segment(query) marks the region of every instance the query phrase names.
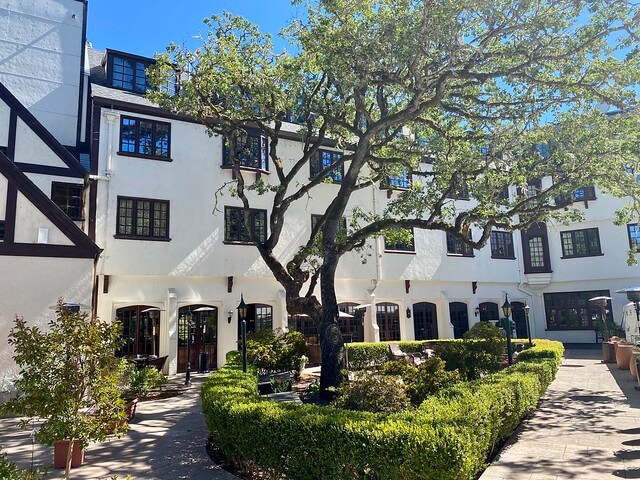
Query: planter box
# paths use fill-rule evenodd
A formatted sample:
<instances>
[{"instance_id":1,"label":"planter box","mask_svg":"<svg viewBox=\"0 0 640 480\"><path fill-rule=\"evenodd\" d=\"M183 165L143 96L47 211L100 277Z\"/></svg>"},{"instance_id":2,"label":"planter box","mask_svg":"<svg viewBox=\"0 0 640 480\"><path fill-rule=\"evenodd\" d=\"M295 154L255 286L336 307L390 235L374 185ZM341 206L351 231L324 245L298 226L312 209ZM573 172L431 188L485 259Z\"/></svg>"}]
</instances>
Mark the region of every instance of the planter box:
<instances>
[{"instance_id":1,"label":"planter box","mask_svg":"<svg viewBox=\"0 0 640 480\"><path fill-rule=\"evenodd\" d=\"M291 391L291 376L287 371L282 373L277 373L259 376L258 381L258 387L259 395L265 395L274 393L273 384L280 381L283 382L288 382L288 387L285 391Z\"/></svg>"},{"instance_id":2,"label":"planter box","mask_svg":"<svg viewBox=\"0 0 640 480\"><path fill-rule=\"evenodd\" d=\"M69 439L60 441L54 442L54 468L59 469L66 468L67 454L70 443ZM74 468L81 466L84 462L84 449L81 449L79 445L79 441L73 441L73 449L71 467Z\"/></svg>"}]
</instances>

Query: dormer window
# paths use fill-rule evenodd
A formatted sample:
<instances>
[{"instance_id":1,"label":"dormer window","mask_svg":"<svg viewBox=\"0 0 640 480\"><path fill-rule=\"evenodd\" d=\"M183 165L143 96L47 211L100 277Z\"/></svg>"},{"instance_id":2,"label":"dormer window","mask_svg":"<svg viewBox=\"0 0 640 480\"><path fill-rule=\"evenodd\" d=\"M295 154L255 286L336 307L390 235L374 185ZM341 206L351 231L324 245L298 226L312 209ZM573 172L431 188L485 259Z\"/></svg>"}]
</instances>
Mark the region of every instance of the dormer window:
<instances>
[{"instance_id":1,"label":"dormer window","mask_svg":"<svg viewBox=\"0 0 640 480\"><path fill-rule=\"evenodd\" d=\"M143 94L151 88L145 70L156 62L151 59L131 55L124 53L107 50L107 74L110 86L135 93Z\"/></svg>"}]
</instances>

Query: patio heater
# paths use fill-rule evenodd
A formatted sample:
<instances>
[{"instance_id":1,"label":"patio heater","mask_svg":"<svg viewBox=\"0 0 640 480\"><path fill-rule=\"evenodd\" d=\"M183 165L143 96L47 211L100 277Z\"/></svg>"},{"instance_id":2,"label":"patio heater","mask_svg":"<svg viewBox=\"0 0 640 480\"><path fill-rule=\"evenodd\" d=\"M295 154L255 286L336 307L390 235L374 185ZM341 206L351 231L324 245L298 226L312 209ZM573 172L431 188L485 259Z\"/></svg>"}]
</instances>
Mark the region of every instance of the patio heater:
<instances>
[{"instance_id":1,"label":"patio heater","mask_svg":"<svg viewBox=\"0 0 640 480\"><path fill-rule=\"evenodd\" d=\"M530 326L529 312L531 307L526 303L525 302L525 306L523 308L525 315L526 326L527 330L528 340L528 345L530 349L532 346L532 342Z\"/></svg>"},{"instance_id":2,"label":"patio heater","mask_svg":"<svg viewBox=\"0 0 640 480\"><path fill-rule=\"evenodd\" d=\"M238 317L241 322L241 330L242 336L241 340L243 367L243 372L246 373L247 369L247 362L246 339L246 322L247 306L244 301L242 293L240 303L237 308L238 313Z\"/></svg>"},{"instance_id":3,"label":"patio heater","mask_svg":"<svg viewBox=\"0 0 640 480\"><path fill-rule=\"evenodd\" d=\"M603 323L603 341L609 341L609 334L606 322L606 309L608 301L612 300L612 297L604 296L598 296L600 297L595 297L588 300L589 302L593 302L595 306L599 306L601 319ZM637 310L637 303L636 308ZM597 337L596 340L597 343Z\"/></svg>"},{"instance_id":4,"label":"patio heater","mask_svg":"<svg viewBox=\"0 0 640 480\"><path fill-rule=\"evenodd\" d=\"M502 307L503 313L506 318L506 325L507 347L507 354L508 364L510 367L513 363L513 356L511 342L511 322L510 324L511 305L508 300L508 296L509 295L505 294L505 301Z\"/></svg>"},{"instance_id":5,"label":"patio heater","mask_svg":"<svg viewBox=\"0 0 640 480\"><path fill-rule=\"evenodd\" d=\"M627 298L630 302L634 303L636 314L638 324L640 325L640 285L635 287L629 287L622 289L618 290L614 293L626 293Z\"/></svg>"}]
</instances>

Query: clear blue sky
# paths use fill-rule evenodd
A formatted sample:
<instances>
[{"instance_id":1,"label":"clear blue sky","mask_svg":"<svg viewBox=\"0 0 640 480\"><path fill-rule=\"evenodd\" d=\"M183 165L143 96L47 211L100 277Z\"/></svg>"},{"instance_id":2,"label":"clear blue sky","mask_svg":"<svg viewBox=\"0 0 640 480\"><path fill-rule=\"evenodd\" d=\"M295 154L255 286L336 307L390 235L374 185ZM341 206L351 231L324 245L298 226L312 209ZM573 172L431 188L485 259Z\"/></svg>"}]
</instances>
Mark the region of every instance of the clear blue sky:
<instances>
[{"instance_id":1,"label":"clear blue sky","mask_svg":"<svg viewBox=\"0 0 640 480\"><path fill-rule=\"evenodd\" d=\"M227 11L244 17L250 21L259 25L261 31L272 34L277 47L285 44L277 38L278 32L297 14L304 11L304 7L293 7L289 0L120 0L88 0L88 13L87 38L96 49L110 48L150 57L156 52L163 52L168 44L172 42L194 46L192 36L206 33L206 26L201 22L204 18L223 11Z\"/></svg>"}]
</instances>

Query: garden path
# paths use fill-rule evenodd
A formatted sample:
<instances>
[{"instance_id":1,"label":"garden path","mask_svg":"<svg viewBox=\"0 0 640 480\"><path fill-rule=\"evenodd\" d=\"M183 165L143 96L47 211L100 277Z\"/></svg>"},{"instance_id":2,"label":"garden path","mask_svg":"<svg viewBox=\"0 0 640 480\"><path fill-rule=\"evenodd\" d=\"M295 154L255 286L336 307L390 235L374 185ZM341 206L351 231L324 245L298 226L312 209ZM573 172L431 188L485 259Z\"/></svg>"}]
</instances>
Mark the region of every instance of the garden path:
<instances>
[{"instance_id":1,"label":"garden path","mask_svg":"<svg viewBox=\"0 0 640 480\"><path fill-rule=\"evenodd\" d=\"M640 479L640 392L634 388L635 384L628 370L619 370L615 363L601 363L601 350L567 348L557 376L542 399L538 409L519 426L515 434L507 443L479 480L581 480Z\"/></svg>"}]
</instances>

